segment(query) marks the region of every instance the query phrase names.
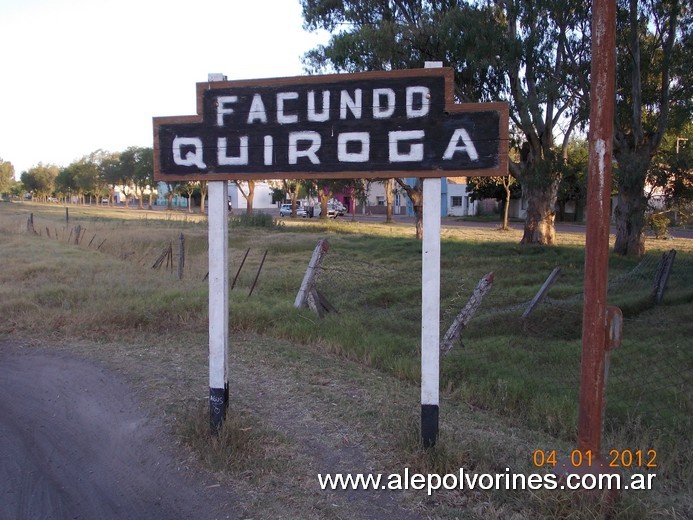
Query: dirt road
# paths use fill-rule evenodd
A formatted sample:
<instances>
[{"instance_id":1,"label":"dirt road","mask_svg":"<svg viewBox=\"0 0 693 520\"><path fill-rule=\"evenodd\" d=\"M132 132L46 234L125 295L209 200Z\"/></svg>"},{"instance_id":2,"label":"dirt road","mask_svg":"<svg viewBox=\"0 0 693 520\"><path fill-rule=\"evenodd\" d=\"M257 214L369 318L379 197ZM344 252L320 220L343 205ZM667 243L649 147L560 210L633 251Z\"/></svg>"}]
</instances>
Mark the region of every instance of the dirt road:
<instances>
[{"instance_id":1,"label":"dirt road","mask_svg":"<svg viewBox=\"0 0 693 520\"><path fill-rule=\"evenodd\" d=\"M235 518L230 490L210 480L209 475L178 466L172 452L172 441L162 433L163 428L147 418L128 388L117 376L92 362L45 350L23 347L0 340L0 519L131 519Z\"/></svg>"}]
</instances>

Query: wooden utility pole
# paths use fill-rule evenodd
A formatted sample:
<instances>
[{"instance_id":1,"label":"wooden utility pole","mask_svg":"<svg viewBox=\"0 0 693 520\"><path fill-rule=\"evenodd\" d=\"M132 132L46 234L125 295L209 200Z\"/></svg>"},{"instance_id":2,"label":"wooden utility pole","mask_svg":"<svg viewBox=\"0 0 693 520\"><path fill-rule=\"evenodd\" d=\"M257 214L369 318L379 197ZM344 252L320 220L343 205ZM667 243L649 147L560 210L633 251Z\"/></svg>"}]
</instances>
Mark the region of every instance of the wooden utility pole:
<instances>
[{"instance_id":1,"label":"wooden utility pole","mask_svg":"<svg viewBox=\"0 0 693 520\"><path fill-rule=\"evenodd\" d=\"M590 452L592 462L600 456L602 429L605 363L606 358L608 265L611 193L613 136L615 93L615 56L616 0L594 1L592 15L591 74L588 185L588 218L586 232L583 318L582 329L582 349L578 430L578 449L583 453ZM587 471L593 468L582 468Z\"/></svg>"}]
</instances>

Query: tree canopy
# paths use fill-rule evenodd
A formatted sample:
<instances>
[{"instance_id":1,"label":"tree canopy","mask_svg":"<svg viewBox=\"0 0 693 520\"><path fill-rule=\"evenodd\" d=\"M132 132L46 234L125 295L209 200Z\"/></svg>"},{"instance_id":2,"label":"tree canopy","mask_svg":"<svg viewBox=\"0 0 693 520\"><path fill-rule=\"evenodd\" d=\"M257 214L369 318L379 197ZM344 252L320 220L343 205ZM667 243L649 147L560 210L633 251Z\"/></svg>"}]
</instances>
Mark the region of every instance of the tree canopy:
<instances>
[{"instance_id":1,"label":"tree canopy","mask_svg":"<svg viewBox=\"0 0 693 520\"><path fill-rule=\"evenodd\" d=\"M516 163L511 163L511 173L520 180L529 207L523 242L550 244L555 242L554 211L560 172L555 163L563 152L574 129L585 123L587 104L584 93L588 85L586 73L589 66L589 18L587 9L579 3L554 0L527 2L519 0L426 2L417 0L354 0L343 2L327 0L302 0L306 29L325 29L333 33L329 43L305 54L304 61L309 72L334 70L347 72L422 67L427 60L441 61L455 70L456 100L466 102L497 100L509 102L511 119L524 138L523 152Z\"/></svg>"},{"instance_id":2,"label":"tree canopy","mask_svg":"<svg viewBox=\"0 0 693 520\"><path fill-rule=\"evenodd\" d=\"M690 4L676 0L619 0L617 4L617 89L614 154L618 164L615 174L618 191L615 213L617 231L614 250L621 255L642 255L644 251L645 212L649 208L645 187L653 165L664 160L659 153L666 134L684 132L693 117L693 31L693 9Z\"/></svg>"},{"instance_id":3,"label":"tree canopy","mask_svg":"<svg viewBox=\"0 0 693 520\"><path fill-rule=\"evenodd\" d=\"M54 165L44 165L40 163L27 171L23 172L20 179L26 190L34 196L45 199L55 190L55 180L60 169Z\"/></svg>"},{"instance_id":4,"label":"tree canopy","mask_svg":"<svg viewBox=\"0 0 693 520\"><path fill-rule=\"evenodd\" d=\"M9 192L11 188L15 181L14 176L15 171L12 163L8 161L4 161L1 157L0 160L0 194Z\"/></svg>"},{"instance_id":5,"label":"tree canopy","mask_svg":"<svg viewBox=\"0 0 693 520\"><path fill-rule=\"evenodd\" d=\"M441 61L455 70L456 99L463 102L495 100L508 101L513 128L521 134L518 159L510 163L510 172L519 180L528 205L523 242L553 244L556 203L571 193L561 193L560 181L568 163L568 147L575 130L586 130L589 125L591 14L589 3L560 0L455 0L436 2L417 0L301 0L307 30L324 29L332 33L329 43L311 50L303 57L308 72L380 70L420 67L428 60ZM693 16L691 4L677 0L617 0L617 85L614 154L619 166L615 171L618 198L615 213L618 229L615 250L622 254L641 254L643 250L643 222L647 206L643 187L666 132L681 128L692 119L693 91ZM573 171L571 190L581 189Z\"/></svg>"}]
</instances>

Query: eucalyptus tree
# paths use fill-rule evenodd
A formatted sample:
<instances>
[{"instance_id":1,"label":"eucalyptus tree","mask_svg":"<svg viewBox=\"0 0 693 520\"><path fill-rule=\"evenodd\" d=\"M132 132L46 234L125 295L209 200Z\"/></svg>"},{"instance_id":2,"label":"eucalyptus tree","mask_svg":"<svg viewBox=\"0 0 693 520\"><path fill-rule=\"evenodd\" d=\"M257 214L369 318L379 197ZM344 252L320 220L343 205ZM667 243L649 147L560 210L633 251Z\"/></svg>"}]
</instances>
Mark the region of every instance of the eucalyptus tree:
<instances>
[{"instance_id":1,"label":"eucalyptus tree","mask_svg":"<svg viewBox=\"0 0 693 520\"><path fill-rule=\"evenodd\" d=\"M693 9L690 3L673 0L619 0L617 14L617 87L614 156L618 164L615 174L618 192L615 210L616 231L615 252L622 255L639 256L644 253L644 231L648 197L645 190L648 174L661 161L657 157L667 132L675 133L689 124L693 116L693 72L690 67L693 62Z\"/></svg>"},{"instance_id":2,"label":"eucalyptus tree","mask_svg":"<svg viewBox=\"0 0 693 520\"><path fill-rule=\"evenodd\" d=\"M455 96L459 102L509 101L512 121L523 132L524 144L518 162L510 162L510 171L521 183L528 207L522 243L554 244L555 240L554 222L556 197L560 176L557 160L563 155L573 131L586 121L587 105L583 93L588 91L586 71L589 67L589 13L583 3L564 0L489 0L485 1L355 0L336 2L329 0L302 0L305 27L310 30L324 29L332 33L329 43L309 51L303 58L308 72L337 71L390 70L423 66L425 61L441 61L455 70ZM398 183L409 195L419 218L421 205L420 182L409 183L399 178Z\"/></svg>"}]
</instances>

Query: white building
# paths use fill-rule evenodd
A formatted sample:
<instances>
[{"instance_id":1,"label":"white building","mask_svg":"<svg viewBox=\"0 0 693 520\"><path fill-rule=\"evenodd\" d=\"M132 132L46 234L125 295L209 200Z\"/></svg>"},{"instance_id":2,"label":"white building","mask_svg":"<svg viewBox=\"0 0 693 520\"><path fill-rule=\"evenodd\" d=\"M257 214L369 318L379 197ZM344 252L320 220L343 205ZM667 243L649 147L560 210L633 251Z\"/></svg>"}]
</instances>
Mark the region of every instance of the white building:
<instances>
[{"instance_id":1,"label":"white building","mask_svg":"<svg viewBox=\"0 0 693 520\"><path fill-rule=\"evenodd\" d=\"M442 178L441 187L441 216L467 216L476 215L478 203L471 201L471 193L468 189L466 177ZM385 182L370 182L367 190L368 202L366 208L359 206L356 212L363 211L374 214L384 214L386 211ZM406 193L399 185L395 183L395 193L393 209L394 214L414 215L413 207ZM415 178L405 180L410 186L417 182Z\"/></svg>"},{"instance_id":2,"label":"white building","mask_svg":"<svg viewBox=\"0 0 693 520\"><path fill-rule=\"evenodd\" d=\"M258 210L275 208L278 206L272 203L272 189L267 181L256 181L255 186L253 204L253 209ZM229 198L233 209L247 209L247 201L241 192L237 184L232 181L228 181L228 188ZM155 203L160 206L167 206L167 199L166 195L169 190L166 182L159 182L157 189L158 197ZM188 204L188 199L176 193L173 198L172 204L174 208L185 208ZM248 189L247 182L241 182L241 187L244 193L248 194Z\"/></svg>"}]
</instances>

